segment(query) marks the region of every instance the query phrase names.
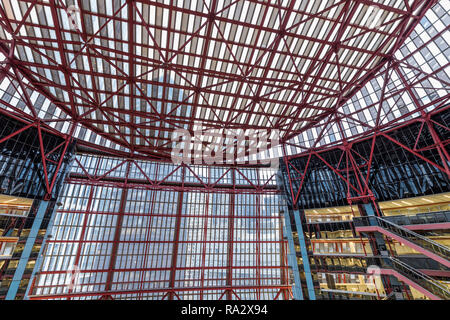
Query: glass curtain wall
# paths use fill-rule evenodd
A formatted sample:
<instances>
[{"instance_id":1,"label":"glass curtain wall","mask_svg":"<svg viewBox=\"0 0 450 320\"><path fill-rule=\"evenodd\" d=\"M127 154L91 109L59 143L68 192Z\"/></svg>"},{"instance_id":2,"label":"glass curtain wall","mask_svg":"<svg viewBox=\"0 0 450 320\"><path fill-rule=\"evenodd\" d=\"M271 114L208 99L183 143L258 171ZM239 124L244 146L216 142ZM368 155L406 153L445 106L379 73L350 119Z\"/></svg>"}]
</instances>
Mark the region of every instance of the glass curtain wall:
<instances>
[{"instance_id":1,"label":"glass curtain wall","mask_svg":"<svg viewBox=\"0 0 450 320\"><path fill-rule=\"evenodd\" d=\"M289 299L287 266L280 213L282 209L281 198L277 190L274 172L249 168L236 169L221 167L183 166L145 161L132 161L79 154L60 198L62 205L56 212L50 238L45 249L42 267L31 291L31 298L66 299L97 299L106 297L116 299ZM205 187L215 183L214 189Z\"/></svg>"}]
</instances>

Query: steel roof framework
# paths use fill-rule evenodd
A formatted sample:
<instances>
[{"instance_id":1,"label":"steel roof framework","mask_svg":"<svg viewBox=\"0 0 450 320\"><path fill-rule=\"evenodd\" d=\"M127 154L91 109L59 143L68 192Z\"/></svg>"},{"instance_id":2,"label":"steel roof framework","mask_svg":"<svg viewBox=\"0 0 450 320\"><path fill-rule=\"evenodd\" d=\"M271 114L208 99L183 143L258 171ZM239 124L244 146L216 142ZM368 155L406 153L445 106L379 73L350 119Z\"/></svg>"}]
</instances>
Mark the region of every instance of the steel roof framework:
<instances>
[{"instance_id":1,"label":"steel roof framework","mask_svg":"<svg viewBox=\"0 0 450 320\"><path fill-rule=\"evenodd\" d=\"M280 130L281 143L287 143L301 132L317 127L325 134L330 126L353 118L339 108L381 70L392 67L395 53L426 12L437 1L386 1L378 3L367 1L276 2L250 1L197 1L176 3L172 1L117 1L112 3L101 1L20 1L8 0L0 8L0 22L4 28L0 49L6 57L2 73L17 83L17 89L21 91L28 109L9 108L31 121L39 119L53 127L59 122L70 122L88 129L104 138L101 144L128 154L144 154L155 158L169 159L172 145L170 134L173 130L183 128L193 132L200 125L205 129ZM45 96L59 111L44 117L32 105L27 97L29 88Z\"/></svg>"}]
</instances>

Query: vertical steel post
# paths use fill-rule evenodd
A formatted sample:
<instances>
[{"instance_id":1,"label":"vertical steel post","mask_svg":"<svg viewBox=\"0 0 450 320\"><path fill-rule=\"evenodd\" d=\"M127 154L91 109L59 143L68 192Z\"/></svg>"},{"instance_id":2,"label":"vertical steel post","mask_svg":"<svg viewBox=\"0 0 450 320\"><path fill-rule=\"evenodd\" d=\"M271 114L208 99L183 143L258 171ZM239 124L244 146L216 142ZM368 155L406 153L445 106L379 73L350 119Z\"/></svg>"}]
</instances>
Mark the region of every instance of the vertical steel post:
<instances>
[{"instance_id":1,"label":"vertical steel post","mask_svg":"<svg viewBox=\"0 0 450 320\"><path fill-rule=\"evenodd\" d=\"M312 277L309 260L309 256L307 250L305 238L299 209L293 209L293 212L299 241L301 254L302 258L304 271L306 280L307 288L310 300L316 300L315 292Z\"/></svg>"},{"instance_id":2,"label":"vertical steel post","mask_svg":"<svg viewBox=\"0 0 450 320\"><path fill-rule=\"evenodd\" d=\"M288 240L289 252L287 255L288 263L292 269L293 274L294 278L294 283L292 288L293 296L294 300L304 300L301 285L301 281L296 254L295 246L292 234L293 229L290 222L289 209L285 205L284 210L285 232L287 236Z\"/></svg>"},{"instance_id":3,"label":"vertical steel post","mask_svg":"<svg viewBox=\"0 0 450 320\"><path fill-rule=\"evenodd\" d=\"M109 291L111 291L112 284L114 272L117 256L119 246L121 230L122 230L123 221L125 210L127 200L128 192L127 182L130 169L130 161L127 161L126 166L125 185L123 189L122 189L116 225L114 233L113 244L112 248L111 253L105 286L105 297Z\"/></svg>"},{"instance_id":4,"label":"vertical steel post","mask_svg":"<svg viewBox=\"0 0 450 320\"><path fill-rule=\"evenodd\" d=\"M35 278L41 267L46 246L46 241L49 235L51 234L54 221L56 214L56 204L53 208L49 223L48 224L41 247L38 254L38 258L36 260L35 266L32 273L30 277L30 281L28 285L28 287L25 293L25 300L28 300L28 295L32 294Z\"/></svg>"},{"instance_id":5,"label":"vertical steel post","mask_svg":"<svg viewBox=\"0 0 450 320\"><path fill-rule=\"evenodd\" d=\"M226 284L229 289L226 288L227 300L232 300L232 293L231 288L233 284L233 265L234 235L234 224L235 202L235 194L234 192L230 194L229 214L228 225L228 240L227 263L227 271ZM233 189L236 185L235 169L231 169Z\"/></svg>"},{"instance_id":6,"label":"vertical steel post","mask_svg":"<svg viewBox=\"0 0 450 320\"><path fill-rule=\"evenodd\" d=\"M178 250L179 246L180 234L181 217L182 213L183 201L184 192L179 190L178 195L177 210L176 217L174 234L173 245L173 249L171 263L169 282L169 286L168 290L169 292L168 297L169 301L174 299L175 294L173 290L175 287L175 282L177 266ZM186 165L182 164L182 183L184 187Z\"/></svg>"},{"instance_id":7,"label":"vertical steel post","mask_svg":"<svg viewBox=\"0 0 450 320\"><path fill-rule=\"evenodd\" d=\"M7 300L14 300L23 278L23 275L29 261L30 256L37 237L46 212L49 204L49 201L40 201L38 210L32 224L30 232L28 236L22 253L11 283L5 298Z\"/></svg>"}]
</instances>

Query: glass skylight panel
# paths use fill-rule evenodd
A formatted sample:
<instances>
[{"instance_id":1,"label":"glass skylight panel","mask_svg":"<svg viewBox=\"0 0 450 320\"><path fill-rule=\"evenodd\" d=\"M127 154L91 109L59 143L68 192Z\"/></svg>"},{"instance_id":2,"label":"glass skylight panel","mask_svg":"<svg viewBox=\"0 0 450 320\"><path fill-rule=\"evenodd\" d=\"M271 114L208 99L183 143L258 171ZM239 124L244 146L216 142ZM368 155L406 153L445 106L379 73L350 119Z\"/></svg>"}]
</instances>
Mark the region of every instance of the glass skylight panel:
<instances>
[{"instance_id":1,"label":"glass skylight panel","mask_svg":"<svg viewBox=\"0 0 450 320\"><path fill-rule=\"evenodd\" d=\"M283 36L273 57L271 53L273 44L278 35L278 27L287 15L286 9L289 4L282 4L282 9L271 3L227 2L228 9L222 10L225 3L218 1L216 11L220 13L207 34L208 18L195 14L196 10L207 14L208 10L202 2L192 1L188 9L192 11L188 14L174 8L170 11L159 4L149 5L138 2L133 10L135 19L133 39L128 39L128 30L132 23L114 20L113 14L118 10L117 16L127 20L129 9L124 1L121 10L106 1L97 6L97 1L91 1L86 7L82 29L94 34L100 27L100 19L96 12L103 11L112 18L98 35L104 37L88 36L99 49L88 49L76 30L70 30L65 10L57 9L67 60L72 63L70 79L74 94L75 109L90 110L86 104L94 103L94 82L99 90L116 92L122 84L117 84L117 79L134 73L137 81L163 81L165 74L171 72L170 77L187 92L193 92L189 101L197 101L196 117L206 116L210 120L215 119L215 114L228 115L224 111L210 109L214 107L264 111L267 115L254 115L254 125L264 124L270 126L271 121L278 121L274 115L285 112L292 114L292 107L287 107L287 102L302 103L305 92L312 92L306 101L316 106L332 107L334 90L339 90L337 68L330 65L319 74L321 60L332 46L304 40L307 35L321 40L329 34L329 28L333 26L330 42L334 40L341 23L331 22L340 15L343 5L330 1L296 3L287 21L289 35ZM352 90L350 84L357 78L362 76L380 61L381 57L377 57L368 65L371 54L362 53L360 47L374 52L385 40L387 36L401 21L389 22L399 15L384 8L376 14L384 24L381 29L368 32L354 26L345 28L343 39L354 37L349 41L342 41L348 48L339 51L340 73L345 88ZM47 65L58 67L62 62L57 41L37 41L36 49L24 44L22 51L17 50L20 59L35 63L30 69L56 83L64 85L67 79L61 71L53 73ZM416 52L420 42L407 40L407 51L397 51L396 57L402 58L412 52L413 56L409 61L428 74L447 63L446 55L438 50L443 45L436 41L428 46L434 59L432 64L428 53ZM20 30L26 39L33 31L37 38L56 37L55 30L47 28L52 25L50 5L42 5L45 14L41 17L36 9L32 9L28 21ZM266 71L268 78L264 82L260 79L242 87L238 95L252 96L258 91L267 99L279 99L282 103L275 104L271 101L262 101L253 107L248 107L250 101L242 96L232 97L224 94L235 94L240 86L240 81L230 81L225 85L213 86L225 80L218 76L236 75L251 69L250 76L260 78ZM443 6L447 1L441 1L434 9L429 11L416 31L425 43L445 27ZM136 104L138 111L144 105L139 102L148 91L136 90L137 83L133 91L134 99L130 100L127 94L128 86L116 93L121 97L109 99L105 106L128 110L127 104ZM153 63L153 58L163 61L157 47L172 49L168 54L177 71L164 71ZM372 7L361 3L356 3L355 20L350 23L364 26L370 18ZM67 104L71 103L67 89L56 89L51 86L48 90ZM129 70L128 63L129 40L133 41L135 57L134 70ZM436 86L435 94L444 95L445 86L439 86L437 79L429 82L422 81L419 86ZM166 112L172 111L172 98L158 97L165 100L157 109ZM202 76L192 74L190 70L183 70L183 66L206 66ZM187 87L197 86L197 80L201 80L200 87L208 86L208 93L198 94ZM238 124L248 120L250 112L238 117L236 112L232 112L231 118ZM385 5L405 10L403 1L384 1ZM105 121L105 116L98 112L90 112L87 119ZM296 77L302 84L301 88L295 86L289 90L280 90L281 86L289 87ZM214 39L209 41L206 64L202 56L207 37ZM303 122L289 125L292 120L286 120L286 127L297 128L304 126ZM167 31L169 11L175 30ZM319 59L309 75L303 78L315 58ZM182 114L180 107L175 114L188 121L189 114ZM126 126L132 136L139 136L130 126ZM20 13L17 5L12 11L15 17ZM26 26L29 22L39 24L40 28ZM425 89L420 94L424 99L430 92ZM100 92L100 101L107 99L107 94ZM176 52L182 46L189 55ZM187 2L177 2L177 7L188 6ZM226 47L224 38L234 42ZM40 52L40 59L35 61L36 52ZM7 33L1 37L7 40L11 37ZM325 10L313 19L312 14ZM262 22L262 14L267 11L266 19ZM118 117L133 120L120 113ZM394 85L401 85L401 81L397 78ZM89 60L96 62L92 68L89 64ZM244 26L244 21L250 23L252 27ZM408 81L414 76L406 73ZM80 85L84 87L82 91L75 89ZM289 46L289 50L285 49L285 39ZM44 45L55 49L41 49ZM443 74L449 73L448 69L441 70ZM99 73L92 78L90 72ZM83 52L74 55L81 47ZM162 84L168 89L172 84ZM314 110L314 115L324 111ZM382 50L388 50L392 42ZM109 128L98 124L97 128ZM198 31L201 38L193 34ZM153 112L151 108L142 112ZM145 145L145 139L138 139ZM305 13L297 13L297 8ZM55 59L55 64L47 58Z\"/></svg>"}]
</instances>

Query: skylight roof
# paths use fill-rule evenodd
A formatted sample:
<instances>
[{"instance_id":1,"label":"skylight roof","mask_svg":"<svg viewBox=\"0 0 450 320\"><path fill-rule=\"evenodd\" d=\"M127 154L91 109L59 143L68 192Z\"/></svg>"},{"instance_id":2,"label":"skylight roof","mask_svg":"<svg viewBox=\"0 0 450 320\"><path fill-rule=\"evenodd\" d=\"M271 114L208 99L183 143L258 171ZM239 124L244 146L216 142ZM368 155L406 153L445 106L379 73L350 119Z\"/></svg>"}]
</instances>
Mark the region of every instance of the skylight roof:
<instances>
[{"instance_id":1,"label":"skylight roof","mask_svg":"<svg viewBox=\"0 0 450 320\"><path fill-rule=\"evenodd\" d=\"M1 105L13 112L30 114L20 87L26 86L32 94L30 99L39 117L62 133L69 133L71 121L75 124L74 135L81 140L113 150L168 158L174 145L170 133L183 128L193 133L195 124L205 129L279 130L281 142L290 142L289 153L299 153L312 146L323 146L347 138L355 137L364 133L376 126L377 110L384 82L384 70L391 69L391 57L402 62L398 66L407 82L421 73L444 72L447 78L429 76L412 89L425 104L430 97L429 85L434 88L433 94L442 97L448 94L448 72L448 55L441 51L449 48L442 32L448 24L448 14L443 8L450 7L447 0L442 0L430 10L431 2L409 0L361 1L119 1L42 1L37 4L31 1L4 0L1 5L1 50L5 56L13 53L15 60L6 77L0 85ZM386 124L404 116L411 117L416 115L409 90L391 96L383 102L384 114L378 124ZM393 91L404 82L397 69L389 73L388 87ZM23 76L23 85L13 77ZM425 52L421 45L430 41Z\"/></svg>"}]
</instances>

